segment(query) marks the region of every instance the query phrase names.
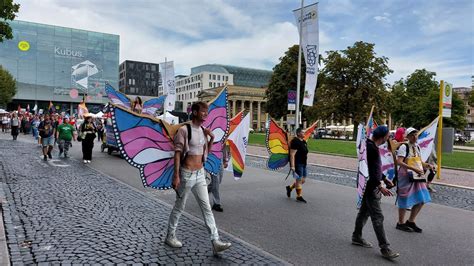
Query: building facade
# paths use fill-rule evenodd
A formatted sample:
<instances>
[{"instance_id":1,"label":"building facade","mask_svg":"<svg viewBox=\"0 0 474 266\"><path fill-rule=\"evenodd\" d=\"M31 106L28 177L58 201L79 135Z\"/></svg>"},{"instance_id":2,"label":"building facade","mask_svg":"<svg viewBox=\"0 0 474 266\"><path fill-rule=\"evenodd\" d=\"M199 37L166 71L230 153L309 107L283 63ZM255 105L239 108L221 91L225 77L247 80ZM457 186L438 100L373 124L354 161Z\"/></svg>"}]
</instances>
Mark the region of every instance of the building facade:
<instances>
[{"instance_id":1,"label":"building facade","mask_svg":"<svg viewBox=\"0 0 474 266\"><path fill-rule=\"evenodd\" d=\"M142 62L126 60L120 64L119 69L119 90L124 93L129 95L152 96L157 97L159 94L159 86L161 86L161 76L159 68L159 64L155 63Z\"/></svg>"},{"instance_id":2,"label":"building facade","mask_svg":"<svg viewBox=\"0 0 474 266\"><path fill-rule=\"evenodd\" d=\"M268 86L272 73L272 71L232 66L213 64L207 64L192 68L190 76L177 76L175 81L177 97L177 106L183 106L179 111L187 112L191 104L199 100L198 94L203 91L223 86L226 84L231 86L234 85L243 88L245 87L250 89L261 89ZM265 92L263 89L263 95Z\"/></svg>"},{"instance_id":3,"label":"building facade","mask_svg":"<svg viewBox=\"0 0 474 266\"><path fill-rule=\"evenodd\" d=\"M85 95L88 106L92 111L99 110L101 105L107 101L104 91L104 87L106 82L118 88L119 35L103 33L23 21L11 21L10 25L13 31L14 38L0 43L0 64L14 76L17 82L17 92L12 103L7 108L16 110L19 104L24 109L28 103L32 109L35 104L41 109L47 109L51 100L59 111L71 112L77 109L77 105Z\"/></svg>"},{"instance_id":4,"label":"building facade","mask_svg":"<svg viewBox=\"0 0 474 266\"><path fill-rule=\"evenodd\" d=\"M472 141L474 138L474 107L469 105L469 103L468 103L470 95L473 90L473 88L465 87L457 87L452 89L454 90L452 91L456 92L463 101L465 105L466 109L466 113L465 117L467 121L467 124L464 130L464 135L469 136Z\"/></svg>"}]
</instances>

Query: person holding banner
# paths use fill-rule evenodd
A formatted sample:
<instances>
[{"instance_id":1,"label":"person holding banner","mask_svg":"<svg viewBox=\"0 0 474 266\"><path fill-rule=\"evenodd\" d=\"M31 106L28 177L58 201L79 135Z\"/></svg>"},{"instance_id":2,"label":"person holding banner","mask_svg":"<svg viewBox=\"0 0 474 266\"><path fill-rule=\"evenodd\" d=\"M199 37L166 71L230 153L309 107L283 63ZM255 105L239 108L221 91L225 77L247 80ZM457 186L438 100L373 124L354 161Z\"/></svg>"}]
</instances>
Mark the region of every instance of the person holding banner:
<instances>
[{"instance_id":1,"label":"person holding banner","mask_svg":"<svg viewBox=\"0 0 474 266\"><path fill-rule=\"evenodd\" d=\"M290 148L290 167L294 174L295 182L290 186L286 186L287 196L291 198L291 193L293 189L297 189L296 190L297 195L296 200L300 202L307 203L305 199L302 196L302 186L305 182L305 179L307 175L307 158L308 150L306 141L304 139L305 132L302 128L298 128L296 131L297 136L291 141Z\"/></svg>"},{"instance_id":2,"label":"person holding banner","mask_svg":"<svg viewBox=\"0 0 474 266\"><path fill-rule=\"evenodd\" d=\"M424 177L425 170L429 169L434 170L434 166L423 162L421 158L421 150L419 145L417 144L418 132L415 128L411 127L406 130L408 142L400 146L397 151L397 163L399 167L398 174L398 187L397 200L399 211L398 210L399 217L396 229L408 232L416 232L421 233L423 230L416 225L415 220L422 208L424 204L431 201L431 197L426 185L426 180ZM407 209L411 209L410 218L405 222L405 216Z\"/></svg>"},{"instance_id":3,"label":"person holding banner","mask_svg":"<svg viewBox=\"0 0 474 266\"><path fill-rule=\"evenodd\" d=\"M389 248L389 244L385 234L383 223L384 218L380 204L381 196L393 196L392 192L384 186L384 182L388 186L392 185L390 181L383 178L382 165L381 159L378 147L385 143L389 137L389 129L385 126L378 126L373 132L371 139L367 139L366 143L367 151L367 164L369 176L362 201L355 223L355 228L352 237L352 244L367 248L371 248L372 244L362 238L362 231L369 217L371 218L374 230L378 240L380 249L382 256L388 259L392 259L398 257L399 253L393 251Z\"/></svg>"}]
</instances>

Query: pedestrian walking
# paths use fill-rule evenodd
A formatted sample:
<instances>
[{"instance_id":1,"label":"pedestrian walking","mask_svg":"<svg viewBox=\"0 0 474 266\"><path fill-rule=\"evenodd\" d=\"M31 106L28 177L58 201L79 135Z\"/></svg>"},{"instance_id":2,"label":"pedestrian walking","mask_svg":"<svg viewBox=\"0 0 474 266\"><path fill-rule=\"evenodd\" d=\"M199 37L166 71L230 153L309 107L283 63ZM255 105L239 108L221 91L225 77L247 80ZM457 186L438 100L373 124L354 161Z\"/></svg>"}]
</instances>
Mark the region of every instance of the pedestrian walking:
<instances>
[{"instance_id":1,"label":"pedestrian walking","mask_svg":"<svg viewBox=\"0 0 474 266\"><path fill-rule=\"evenodd\" d=\"M17 113L14 112L12 115L11 122L11 134L13 138L13 140L17 140L17 136L19 135L20 120L18 117Z\"/></svg>"},{"instance_id":2,"label":"pedestrian walking","mask_svg":"<svg viewBox=\"0 0 474 266\"><path fill-rule=\"evenodd\" d=\"M6 115L5 113L2 117L1 124L2 122L2 132L7 132L8 130L7 126L9 122L8 119L8 112Z\"/></svg>"},{"instance_id":3,"label":"pedestrian walking","mask_svg":"<svg viewBox=\"0 0 474 266\"><path fill-rule=\"evenodd\" d=\"M76 139L74 134L75 128L71 125L69 123L69 117L65 116L62 124L58 126L56 135L57 134L56 138L58 139L59 156L60 158L63 153L65 158L68 158L68 153L69 149L72 145L71 141Z\"/></svg>"},{"instance_id":4,"label":"pedestrian walking","mask_svg":"<svg viewBox=\"0 0 474 266\"><path fill-rule=\"evenodd\" d=\"M80 135L82 143L83 163L86 164L91 162L92 158L92 153L94 145L94 141L96 137L96 133L97 131L95 126L93 122L92 123L92 118L91 114L85 114L85 119L81 126L80 127Z\"/></svg>"},{"instance_id":5,"label":"pedestrian walking","mask_svg":"<svg viewBox=\"0 0 474 266\"><path fill-rule=\"evenodd\" d=\"M296 189L296 193L297 195L296 200L300 202L307 203L305 199L302 196L302 186L305 182L305 178L307 177L307 158L308 150L306 141L304 139L304 131L301 127L296 130L296 137L291 140L290 147L290 167L293 172L293 176L295 180L292 185L286 187L287 196L291 198L291 193L293 189Z\"/></svg>"},{"instance_id":6,"label":"pedestrian walking","mask_svg":"<svg viewBox=\"0 0 474 266\"><path fill-rule=\"evenodd\" d=\"M208 190L211 195L210 198L213 202L212 209L218 212L223 212L223 209L221 204L220 195L220 185L222 181L224 174L224 169L228 167L228 164L230 156L230 150L228 146L229 145L224 145L223 150L223 157L220 170L218 174L219 175L210 175L211 177L211 181L209 185L208 186Z\"/></svg>"},{"instance_id":7,"label":"pedestrian walking","mask_svg":"<svg viewBox=\"0 0 474 266\"><path fill-rule=\"evenodd\" d=\"M397 196L399 220L395 228L407 232L416 232L421 233L423 230L416 225L415 220L422 208L424 204L431 201L431 197L426 185L426 179L421 178L428 169L434 170L434 166L430 164L424 163L421 159L421 150L417 143L417 137L418 130L412 127L411 127L406 130L406 136L408 140L408 143L402 144L397 151L397 163L399 167L398 174L398 191ZM407 209L412 210L407 221L405 221L405 216Z\"/></svg>"},{"instance_id":8,"label":"pedestrian walking","mask_svg":"<svg viewBox=\"0 0 474 266\"><path fill-rule=\"evenodd\" d=\"M38 141L39 133L38 128L41 121L40 120L38 116L36 114L33 119L31 124L32 124L33 137Z\"/></svg>"},{"instance_id":9,"label":"pedestrian walking","mask_svg":"<svg viewBox=\"0 0 474 266\"><path fill-rule=\"evenodd\" d=\"M53 122L51 119L49 114L45 114L44 119L40 124L38 128L38 129L40 133L43 150L44 161L47 161L48 156L51 160L52 159L52 155L51 153L53 149L54 143L54 136L55 132L54 131Z\"/></svg>"},{"instance_id":10,"label":"pedestrian walking","mask_svg":"<svg viewBox=\"0 0 474 266\"><path fill-rule=\"evenodd\" d=\"M208 105L203 102L197 102L192 105L192 122L179 128L174 140L175 147L174 164L174 173L172 185L176 192L176 200L170 215L165 243L170 246L176 248L182 248L182 243L176 238L176 231L179 219L184 209L186 201L190 194L193 193L199 205L204 218L204 222L209 232L214 255L231 247L231 243L220 242L218 231L210 205L205 176L204 164L207 158L208 153L211 149L214 138L213 134L209 129L201 127L208 114Z\"/></svg>"},{"instance_id":11,"label":"pedestrian walking","mask_svg":"<svg viewBox=\"0 0 474 266\"><path fill-rule=\"evenodd\" d=\"M383 224L384 218L380 204L381 196L393 196L392 192L383 185L393 186L389 180L383 178L382 165L378 147L387 141L389 136L389 131L387 127L383 126L378 126L373 132L371 139L367 139L366 145L367 149L367 162L369 177L359 211L356 218L354 231L352 235L352 244L368 248L372 248L372 244L365 240L362 236L363 227L364 227L369 217L371 218L374 230L377 237L382 256L388 259L392 259L397 257L400 255L389 248L390 245L386 237Z\"/></svg>"}]
</instances>

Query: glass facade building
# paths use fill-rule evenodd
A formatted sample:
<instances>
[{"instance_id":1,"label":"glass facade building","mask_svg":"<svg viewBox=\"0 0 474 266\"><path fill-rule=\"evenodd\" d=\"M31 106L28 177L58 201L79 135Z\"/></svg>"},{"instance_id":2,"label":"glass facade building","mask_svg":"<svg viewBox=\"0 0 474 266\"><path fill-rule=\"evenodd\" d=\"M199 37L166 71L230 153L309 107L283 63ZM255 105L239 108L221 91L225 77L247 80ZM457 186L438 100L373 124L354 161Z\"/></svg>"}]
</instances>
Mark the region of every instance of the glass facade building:
<instances>
[{"instance_id":1,"label":"glass facade building","mask_svg":"<svg viewBox=\"0 0 474 266\"><path fill-rule=\"evenodd\" d=\"M118 89L119 45L119 36L117 35L22 21L13 21L9 23L13 31L14 38L0 43L0 64L12 74L17 81L17 93L8 109L16 109L19 103L24 109L28 103L32 109L35 104L40 108L45 109L51 100L56 107L64 111L70 111L78 106L73 103L78 103L82 100L83 95L87 95L87 103L97 107L107 101L104 91L104 86L106 82Z\"/></svg>"}]
</instances>

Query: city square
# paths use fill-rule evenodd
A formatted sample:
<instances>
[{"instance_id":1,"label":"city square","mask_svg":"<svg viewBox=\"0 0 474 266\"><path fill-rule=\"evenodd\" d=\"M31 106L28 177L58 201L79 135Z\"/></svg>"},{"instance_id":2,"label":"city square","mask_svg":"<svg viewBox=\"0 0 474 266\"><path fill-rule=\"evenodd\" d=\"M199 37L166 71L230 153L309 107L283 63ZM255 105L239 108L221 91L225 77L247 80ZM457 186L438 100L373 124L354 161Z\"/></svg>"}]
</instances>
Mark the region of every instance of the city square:
<instances>
[{"instance_id":1,"label":"city square","mask_svg":"<svg viewBox=\"0 0 474 266\"><path fill-rule=\"evenodd\" d=\"M474 108L474 84L472 44L474 29L468 22L454 20L453 14L472 17L473 2L417 1L410 3L395 0L381 3L370 1L239 1L130 2L125 5L87 0L80 4L52 0L48 7L39 1L5 0L2 4L0 42L0 265L391 265L470 265L474 264Z\"/></svg>"}]
</instances>

